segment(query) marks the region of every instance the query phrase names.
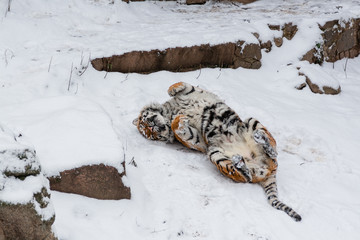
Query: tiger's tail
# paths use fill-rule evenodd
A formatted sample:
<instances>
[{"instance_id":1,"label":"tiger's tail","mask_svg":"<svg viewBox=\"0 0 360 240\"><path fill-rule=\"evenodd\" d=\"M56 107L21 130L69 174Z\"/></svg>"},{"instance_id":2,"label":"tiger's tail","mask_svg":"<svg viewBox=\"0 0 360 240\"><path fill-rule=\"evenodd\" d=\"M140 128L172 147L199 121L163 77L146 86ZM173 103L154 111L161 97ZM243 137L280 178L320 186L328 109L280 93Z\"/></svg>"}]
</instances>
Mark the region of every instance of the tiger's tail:
<instances>
[{"instance_id":1,"label":"tiger's tail","mask_svg":"<svg viewBox=\"0 0 360 240\"><path fill-rule=\"evenodd\" d=\"M264 181L259 183L263 188L267 197L268 201L270 205L279 210L283 211L296 221L301 221L301 216L297 213L290 207L285 204L278 199L278 196L277 187L275 175L271 175Z\"/></svg>"}]
</instances>

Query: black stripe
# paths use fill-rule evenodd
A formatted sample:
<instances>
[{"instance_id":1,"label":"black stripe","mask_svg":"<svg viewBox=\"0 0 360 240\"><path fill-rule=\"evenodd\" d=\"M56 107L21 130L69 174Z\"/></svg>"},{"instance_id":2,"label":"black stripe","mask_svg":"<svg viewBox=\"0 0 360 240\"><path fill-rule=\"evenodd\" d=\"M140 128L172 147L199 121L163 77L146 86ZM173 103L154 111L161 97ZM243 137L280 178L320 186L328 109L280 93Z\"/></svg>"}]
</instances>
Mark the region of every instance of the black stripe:
<instances>
[{"instance_id":1,"label":"black stripe","mask_svg":"<svg viewBox=\"0 0 360 240\"><path fill-rule=\"evenodd\" d=\"M241 122L241 118L240 120L236 115L232 115L235 116L230 120L228 121L227 126L228 127L235 124L235 123L240 122ZM240 125L239 123L238 128Z\"/></svg>"},{"instance_id":2,"label":"black stripe","mask_svg":"<svg viewBox=\"0 0 360 240\"><path fill-rule=\"evenodd\" d=\"M199 135L197 133L196 138L196 139L195 143L197 143L195 144L200 143Z\"/></svg>"},{"instance_id":3,"label":"black stripe","mask_svg":"<svg viewBox=\"0 0 360 240\"><path fill-rule=\"evenodd\" d=\"M206 139L209 139L215 135L216 135L216 133L213 129L212 131L208 133L206 137L208 138Z\"/></svg>"},{"instance_id":4,"label":"black stripe","mask_svg":"<svg viewBox=\"0 0 360 240\"><path fill-rule=\"evenodd\" d=\"M222 162L228 160L227 158L223 158L216 160L216 164L219 165L221 161Z\"/></svg>"},{"instance_id":5,"label":"black stripe","mask_svg":"<svg viewBox=\"0 0 360 240\"><path fill-rule=\"evenodd\" d=\"M267 195L271 195L269 194L273 193L277 194L277 191L271 188L269 189L266 191L265 191Z\"/></svg>"},{"instance_id":6,"label":"black stripe","mask_svg":"<svg viewBox=\"0 0 360 240\"><path fill-rule=\"evenodd\" d=\"M253 132L256 128L256 126L260 123L258 122L260 121L256 120L252 127Z\"/></svg>"},{"instance_id":7,"label":"black stripe","mask_svg":"<svg viewBox=\"0 0 360 240\"><path fill-rule=\"evenodd\" d=\"M273 198L277 198L277 196L273 194L274 195L269 195L268 198L268 200L271 200ZM275 201L276 201L276 200L275 199Z\"/></svg>"},{"instance_id":8,"label":"black stripe","mask_svg":"<svg viewBox=\"0 0 360 240\"><path fill-rule=\"evenodd\" d=\"M292 209L287 206L284 208L284 210L288 215Z\"/></svg>"},{"instance_id":9,"label":"black stripe","mask_svg":"<svg viewBox=\"0 0 360 240\"><path fill-rule=\"evenodd\" d=\"M276 183L274 182L271 183L264 187L265 190L269 190L267 189Z\"/></svg>"},{"instance_id":10,"label":"black stripe","mask_svg":"<svg viewBox=\"0 0 360 240\"><path fill-rule=\"evenodd\" d=\"M191 129L192 128L188 128L190 133L190 137L185 141L188 141L192 139L194 137L193 132Z\"/></svg>"},{"instance_id":11,"label":"black stripe","mask_svg":"<svg viewBox=\"0 0 360 240\"><path fill-rule=\"evenodd\" d=\"M229 172L231 172L231 169L228 168L234 166L230 163L227 164L226 165L226 170Z\"/></svg>"},{"instance_id":12,"label":"black stripe","mask_svg":"<svg viewBox=\"0 0 360 240\"><path fill-rule=\"evenodd\" d=\"M220 152L221 151L216 150L214 151L209 154L209 158L211 159L212 155L213 155Z\"/></svg>"},{"instance_id":13,"label":"black stripe","mask_svg":"<svg viewBox=\"0 0 360 240\"><path fill-rule=\"evenodd\" d=\"M226 130L226 131L223 132L223 134L225 134L226 136L230 136L228 135L232 136L233 134L230 132Z\"/></svg>"},{"instance_id":14,"label":"black stripe","mask_svg":"<svg viewBox=\"0 0 360 240\"><path fill-rule=\"evenodd\" d=\"M183 95L187 95L190 94L195 91L194 85L193 87L192 85L192 89L188 92Z\"/></svg>"},{"instance_id":15,"label":"black stripe","mask_svg":"<svg viewBox=\"0 0 360 240\"><path fill-rule=\"evenodd\" d=\"M236 115L235 114L232 110L226 110L225 112L220 115L222 116L217 116L217 119L221 121L221 122L225 122L225 120L228 120L232 115Z\"/></svg>"},{"instance_id":16,"label":"black stripe","mask_svg":"<svg viewBox=\"0 0 360 240\"><path fill-rule=\"evenodd\" d=\"M246 180L248 183L250 181L250 177L246 174L244 170L240 168L236 168L237 172L238 170Z\"/></svg>"}]
</instances>

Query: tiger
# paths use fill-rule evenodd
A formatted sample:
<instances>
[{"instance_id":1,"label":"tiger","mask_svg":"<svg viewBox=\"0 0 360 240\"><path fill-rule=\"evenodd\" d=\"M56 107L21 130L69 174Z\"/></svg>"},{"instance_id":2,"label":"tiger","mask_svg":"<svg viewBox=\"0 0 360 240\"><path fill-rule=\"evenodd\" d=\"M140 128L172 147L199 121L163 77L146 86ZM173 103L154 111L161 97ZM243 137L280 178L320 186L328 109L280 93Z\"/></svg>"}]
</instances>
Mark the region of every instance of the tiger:
<instances>
[{"instance_id":1,"label":"tiger","mask_svg":"<svg viewBox=\"0 0 360 240\"><path fill-rule=\"evenodd\" d=\"M168 93L171 98L163 104L151 103L143 107L139 115L133 122L142 136L150 140L164 141L170 143L179 142L188 148L204 153L223 175L237 182L246 183L256 183L261 185L271 206L286 213L296 221L301 221L301 216L286 204L279 200L276 179L276 173L278 165L277 158L276 141L268 130L256 118L249 118L244 121L222 100L217 95L184 82L179 82L169 86Z\"/></svg>"}]
</instances>

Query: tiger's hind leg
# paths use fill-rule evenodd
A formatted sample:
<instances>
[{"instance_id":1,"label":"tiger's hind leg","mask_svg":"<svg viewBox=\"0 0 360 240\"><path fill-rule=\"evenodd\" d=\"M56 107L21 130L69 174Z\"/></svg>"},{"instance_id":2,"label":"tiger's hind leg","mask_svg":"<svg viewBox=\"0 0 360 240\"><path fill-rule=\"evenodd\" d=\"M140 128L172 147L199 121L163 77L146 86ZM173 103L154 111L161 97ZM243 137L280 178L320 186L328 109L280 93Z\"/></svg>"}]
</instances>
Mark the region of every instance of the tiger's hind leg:
<instances>
[{"instance_id":1,"label":"tiger's hind leg","mask_svg":"<svg viewBox=\"0 0 360 240\"><path fill-rule=\"evenodd\" d=\"M250 118L245 121L247 126L248 126L248 131L252 132L255 142L263 146L264 152L271 158L275 160L278 154L276 150L276 142L275 140L267 129L257 120L253 118Z\"/></svg>"},{"instance_id":2,"label":"tiger's hind leg","mask_svg":"<svg viewBox=\"0 0 360 240\"><path fill-rule=\"evenodd\" d=\"M286 213L292 218L296 221L301 221L301 216L297 213L290 207L285 204L278 199L278 194L276 180L275 174L268 176L268 178L264 181L259 183L263 188L267 197L268 201L272 207L285 212Z\"/></svg>"},{"instance_id":3,"label":"tiger's hind leg","mask_svg":"<svg viewBox=\"0 0 360 240\"><path fill-rule=\"evenodd\" d=\"M236 155L232 156L232 160L226 156L225 157L224 151L221 147L215 146L210 146L208 149L207 154L210 159L212 163L214 163L220 172L227 177L228 177L237 182L242 182L246 183L248 182L252 182L252 176L249 170L246 165L244 160L240 155Z\"/></svg>"},{"instance_id":4,"label":"tiger's hind leg","mask_svg":"<svg viewBox=\"0 0 360 240\"><path fill-rule=\"evenodd\" d=\"M178 115L172 122L171 127L177 140L181 142L182 144L191 149L197 150L205 153L207 149L206 145L203 138L199 133L197 129L189 125L189 120L186 116L182 115Z\"/></svg>"},{"instance_id":5,"label":"tiger's hind leg","mask_svg":"<svg viewBox=\"0 0 360 240\"><path fill-rule=\"evenodd\" d=\"M178 82L170 86L168 90L168 94L172 97L180 93L183 94L187 95L195 91L195 87L187 83L182 82Z\"/></svg>"}]
</instances>

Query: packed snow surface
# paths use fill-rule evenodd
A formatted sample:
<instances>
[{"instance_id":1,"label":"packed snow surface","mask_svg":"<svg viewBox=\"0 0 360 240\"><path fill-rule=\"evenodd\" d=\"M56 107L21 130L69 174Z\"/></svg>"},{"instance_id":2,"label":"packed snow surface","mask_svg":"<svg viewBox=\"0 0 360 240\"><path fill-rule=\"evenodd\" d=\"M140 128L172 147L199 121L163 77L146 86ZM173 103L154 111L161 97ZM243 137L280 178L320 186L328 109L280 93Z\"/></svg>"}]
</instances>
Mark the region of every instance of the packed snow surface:
<instances>
[{"instance_id":1,"label":"packed snow surface","mask_svg":"<svg viewBox=\"0 0 360 240\"><path fill-rule=\"evenodd\" d=\"M360 1L321 1L291 0L258 1L249 5L209 3L202 6L188 6L174 2L145 2L128 4L116 0L114 4L104 0L14 0L8 13L8 1L0 1L0 122L14 131L23 133L35 148L44 173L49 176L64 170L88 164L104 163L121 169L121 163L125 161L127 173L126 182L131 188L132 200L109 201L99 200L52 191L52 199L56 215L54 229L61 240L120 239L246 239L252 240L307 239L360 239L360 164L358 155L360 151L360 58L339 61L334 64L325 63L321 68L303 65L320 83L331 77L329 84L341 86L342 92L334 96L313 94L308 87L300 91L293 88L305 79L296 70L298 59L319 41L320 30L316 25L334 19L347 19L360 16ZM270 207L260 186L251 184L237 184L222 176L204 155L187 149L178 143L173 145L144 139L131 123L144 105L151 102L163 102L168 99L167 88L177 81L184 81L211 91L218 95L243 118L254 117L260 120L272 133L277 141L279 166L277 177L280 199L294 208L304 219L300 222L295 222L285 214ZM281 36L281 32L268 30L267 23L280 24L290 21L298 25L299 30L291 41L285 39L282 48L273 47L271 52L262 54L262 66L259 70L237 69L206 69L185 73L159 72L147 75L98 72L88 65L89 59L137 50L165 49L169 47L188 46L206 43L214 44L239 40L256 42L253 32L259 33L262 40L268 40Z\"/></svg>"}]
</instances>

